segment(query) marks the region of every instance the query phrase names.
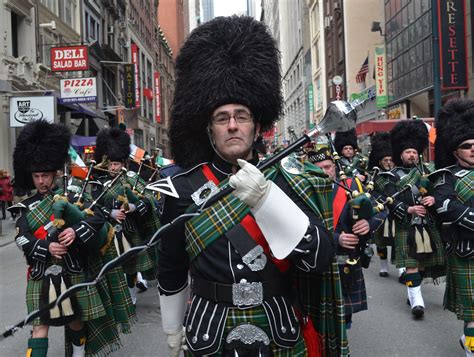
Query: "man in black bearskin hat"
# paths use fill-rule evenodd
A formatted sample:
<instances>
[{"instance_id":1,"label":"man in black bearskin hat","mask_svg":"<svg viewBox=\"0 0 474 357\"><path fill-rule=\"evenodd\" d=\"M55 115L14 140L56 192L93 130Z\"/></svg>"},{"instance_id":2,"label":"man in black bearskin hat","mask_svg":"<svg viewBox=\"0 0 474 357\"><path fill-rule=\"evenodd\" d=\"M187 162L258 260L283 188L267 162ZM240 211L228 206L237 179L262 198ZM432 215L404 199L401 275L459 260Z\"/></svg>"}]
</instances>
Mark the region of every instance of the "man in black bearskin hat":
<instances>
[{"instance_id":1,"label":"man in black bearskin hat","mask_svg":"<svg viewBox=\"0 0 474 357\"><path fill-rule=\"evenodd\" d=\"M365 172L367 164L367 159L360 153L358 151L357 134L355 128L345 132L336 132L334 142L334 146L340 158L340 162L345 174L349 177L358 176L361 181L365 182Z\"/></svg>"},{"instance_id":2,"label":"man in black bearskin hat","mask_svg":"<svg viewBox=\"0 0 474 357\"><path fill-rule=\"evenodd\" d=\"M132 247L145 244L160 226L156 210L156 201L153 195L147 192L142 195L132 188L143 188L145 184L142 178L132 171L128 171L116 184L110 187L95 185L92 193L94 198L100 195L103 189L107 191L101 200L103 212L111 224L115 227L116 233L114 242L120 255ZM106 164L107 169L105 174L98 176L98 180L104 184L111 181L114 177L126 169L130 154L130 136L121 128L107 128L101 130L97 135L95 155L95 160ZM140 253L135 257L125 262L123 267L126 274L129 289L133 304L137 301L137 292L138 272L146 280L156 280L156 253L153 247Z\"/></svg>"},{"instance_id":3,"label":"man in black bearskin hat","mask_svg":"<svg viewBox=\"0 0 474 357\"><path fill-rule=\"evenodd\" d=\"M354 208L350 205L354 202L346 192L358 192L362 194L367 190L357 177L338 180L336 173L336 167L328 147L322 147L321 149L308 155L310 161L323 170L326 175L337 184L333 184L333 200L332 205L333 211L334 239L337 246L337 259L342 283L342 287L345 303L345 317L347 328L352 326L352 314L368 309L365 282L362 268L368 268L372 252L367 243L384 220L386 213L382 212L375 214L370 214L370 218L354 219ZM375 205L374 201L369 205ZM356 262L350 259L355 258Z\"/></svg>"},{"instance_id":4,"label":"man in black bearskin hat","mask_svg":"<svg viewBox=\"0 0 474 357\"><path fill-rule=\"evenodd\" d=\"M394 166L392 158L392 151L390 137L390 133L386 132L381 132L371 136L371 151L369 155L368 166L368 170L371 171L376 167L381 171L391 171ZM394 236L394 222L392 217L388 216L384 221L383 229L378 230L375 234L375 243L377 247L377 254L380 258L381 267L379 272L379 276L384 277L388 277L389 266L388 263L388 253L387 246L393 246ZM392 257L394 253L392 250Z\"/></svg>"},{"instance_id":5,"label":"man in black bearskin hat","mask_svg":"<svg viewBox=\"0 0 474 357\"><path fill-rule=\"evenodd\" d=\"M428 130L423 121L418 119L401 120L391 131L392 156L395 166L391 171L379 173L376 180L376 190L385 195L392 195L408 186L409 190L395 198L388 206L390 214L395 221L395 259L397 268L406 268L406 273L404 281L407 288L408 298L412 313L415 318L421 318L424 314L424 302L421 291L421 284L423 279L429 279L436 280L445 274L445 262L439 234L433 219L434 199L431 186L426 176L435 169L431 164L425 163L420 160L424 151L428 146Z\"/></svg>"},{"instance_id":6,"label":"man in black bearskin hat","mask_svg":"<svg viewBox=\"0 0 474 357\"><path fill-rule=\"evenodd\" d=\"M57 170L63 170L68 157L70 134L65 126L58 124L51 124L45 120L38 120L27 124L20 133L13 155L15 176L15 184L26 190L36 189L37 193L16 205L22 211L17 223L16 245L24 252L28 266L26 301L29 314L55 299L68 285L85 282L89 274L89 257L96 256L89 250L105 222L99 210L95 210L94 214L73 224L64 217L65 221L61 223L54 208L56 203L65 200L64 191L56 186ZM108 315L107 303L99 293L98 287L92 286L80 291L32 322L33 326L32 335L28 342L27 356L42 357L47 356L49 326L66 326L66 353L75 357L85 356L86 351L91 355L103 353L116 349L119 341L114 319ZM61 230L60 225L69 227Z\"/></svg>"},{"instance_id":7,"label":"man in black bearskin hat","mask_svg":"<svg viewBox=\"0 0 474 357\"><path fill-rule=\"evenodd\" d=\"M474 101L470 99L454 99L441 108L436 121L436 152L435 163L438 171L430 176L435 188L434 192L437 223L441 230L442 237L447 253L447 280L444 301L444 307L456 314L458 319L464 321L464 333L461 340L467 356L474 356L474 304L473 300L474 292L471 278L474 273L474 267L472 263L474 252L472 245L472 240L474 236L474 192L473 188L474 176Z\"/></svg>"},{"instance_id":8,"label":"man in black bearskin hat","mask_svg":"<svg viewBox=\"0 0 474 357\"><path fill-rule=\"evenodd\" d=\"M279 54L274 41L265 25L249 17L218 17L195 29L182 47L176 63L177 77L170 129L171 147L174 160L185 171L173 177L172 181L179 195L179 199L167 195L162 216L163 223L169 223L193 204L200 205L224 183L228 181L235 191L197 216L178 226L161 238L159 262L159 284L162 321L172 356L178 356L182 345L183 327L188 351L193 355L221 355L306 356L308 346L303 339L303 329L314 332L309 323L303 325L295 316L295 307L292 303L292 279L287 275L292 267L305 271L323 272L332 262L334 255L331 233L324 228L322 220L309 207L283 171L275 167L263 173L255 166L258 160L252 146L260 132L271 128L280 115L282 106ZM188 290L188 272L191 276L191 301ZM317 336L309 340L313 346L318 343ZM187 301L191 302L184 320Z\"/></svg>"}]
</instances>

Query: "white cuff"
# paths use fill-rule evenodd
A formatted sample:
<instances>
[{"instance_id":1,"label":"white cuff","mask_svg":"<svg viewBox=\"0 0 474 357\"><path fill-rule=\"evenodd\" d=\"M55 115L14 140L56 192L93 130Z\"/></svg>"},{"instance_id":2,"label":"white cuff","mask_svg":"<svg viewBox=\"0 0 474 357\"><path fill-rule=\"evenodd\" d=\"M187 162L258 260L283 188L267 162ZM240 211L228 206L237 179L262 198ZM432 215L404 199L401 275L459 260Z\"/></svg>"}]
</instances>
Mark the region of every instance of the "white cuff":
<instances>
[{"instance_id":1,"label":"white cuff","mask_svg":"<svg viewBox=\"0 0 474 357\"><path fill-rule=\"evenodd\" d=\"M284 259L293 251L306 233L309 226L309 219L303 211L273 182L269 182L270 186L266 193L257 206L250 209L256 221L267 241L274 256L278 259Z\"/></svg>"}]
</instances>

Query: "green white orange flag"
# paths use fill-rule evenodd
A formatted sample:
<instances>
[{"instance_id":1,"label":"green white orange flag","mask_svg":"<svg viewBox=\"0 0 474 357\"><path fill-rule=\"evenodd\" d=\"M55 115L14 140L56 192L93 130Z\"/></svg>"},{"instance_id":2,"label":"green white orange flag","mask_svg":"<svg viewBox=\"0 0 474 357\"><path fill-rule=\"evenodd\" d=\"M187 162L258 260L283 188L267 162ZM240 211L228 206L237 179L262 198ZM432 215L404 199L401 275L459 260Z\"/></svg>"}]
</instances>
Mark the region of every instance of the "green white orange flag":
<instances>
[{"instance_id":1,"label":"green white orange flag","mask_svg":"<svg viewBox=\"0 0 474 357\"><path fill-rule=\"evenodd\" d=\"M72 146L70 146L68 152L71 159L71 175L78 178L83 179L85 179L87 175L87 168L81 157L78 154Z\"/></svg>"}]
</instances>

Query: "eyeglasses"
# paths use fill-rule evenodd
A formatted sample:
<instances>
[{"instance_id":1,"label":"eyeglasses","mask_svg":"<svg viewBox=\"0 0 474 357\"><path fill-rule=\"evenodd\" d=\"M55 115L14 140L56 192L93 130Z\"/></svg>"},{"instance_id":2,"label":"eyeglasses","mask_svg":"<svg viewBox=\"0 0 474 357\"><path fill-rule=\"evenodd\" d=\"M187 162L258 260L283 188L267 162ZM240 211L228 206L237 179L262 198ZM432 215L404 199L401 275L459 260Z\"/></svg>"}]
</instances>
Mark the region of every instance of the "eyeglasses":
<instances>
[{"instance_id":1,"label":"eyeglasses","mask_svg":"<svg viewBox=\"0 0 474 357\"><path fill-rule=\"evenodd\" d=\"M232 115L228 113L220 113L215 116L211 118L212 123L218 125L228 125L232 117L235 121L240 124L250 123L253 119L253 115L247 112L243 111L241 112L237 112Z\"/></svg>"},{"instance_id":2,"label":"eyeglasses","mask_svg":"<svg viewBox=\"0 0 474 357\"><path fill-rule=\"evenodd\" d=\"M472 149L472 148L474 145L474 143L465 143L457 147L457 149L468 150Z\"/></svg>"}]
</instances>

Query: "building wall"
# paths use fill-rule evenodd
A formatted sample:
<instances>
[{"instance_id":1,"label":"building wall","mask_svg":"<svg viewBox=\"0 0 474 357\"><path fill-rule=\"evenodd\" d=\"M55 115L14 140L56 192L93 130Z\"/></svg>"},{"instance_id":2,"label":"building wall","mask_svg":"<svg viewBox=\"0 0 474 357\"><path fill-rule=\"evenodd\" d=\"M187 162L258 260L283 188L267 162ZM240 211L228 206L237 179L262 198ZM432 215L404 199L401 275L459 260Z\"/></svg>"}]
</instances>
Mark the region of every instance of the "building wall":
<instances>
[{"instance_id":1,"label":"building wall","mask_svg":"<svg viewBox=\"0 0 474 357\"><path fill-rule=\"evenodd\" d=\"M324 3L320 0L308 0L310 29L311 62L311 73L313 88L313 98L314 108L313 121L316 123L322 119L327 106L327 80L325 68L325 52L323 19L324 19L323 13Z\"/></svg>"},{"instance_id":2,"label":"building wall","mask_svg":"<svg viewBox=\"0 0 474 357\"><path fill-rule=\"evenodd\" d=\"M327 85L327 101L329 102L337 99L335 87L332 82L332 78L335 76L341 76L344 80L344 84L346 80L345 73L344 28L343 3L339 0L329 0L324 3L323 10L324 43L325 49L325 69L328 81L323 85ZM347 94L347 88L345 83L342 88L341 99L345 99Z\"/></svg>"},{"instance_id":3,"label":"building wall","mask_svg":"<svg viewBox=\"0 0 474 357\"><path fill-rule=\"evenodd\" d=\"M186 0L160 0L158 10L158 21L169 43L175 59L183 42L188 32L185 30L189 29L188 15L184 10L188 8L185 4Z\"/></svg>"},{"instance_id":4,"label":"building wall","mask_svg":"<svg viewBox=\"0 0 474 357\"><path fill-rule=\"evenodd\" d=\"M299 0L294 2L282 2L280 6L280 18L281 24L280 49L282 53L283 93L284 101L284 113L283 122L284 124L283 139L290 142L301 136L307 128L309 115L307 113L305 91L306 87L304 77L304 61L303 34L305 30L310 30L303 27L304 23L303 18L307 16L307 8L303 0Z\"/></svg>"},{"instance_id":5,"label":"building wall","mask_svg":"<svg viewBox=\"0 0 474 357\"><path fill-rule=\"evenodd\" d=\"M383 8L379 0L360 0L356 2L344 0L344 12L345 44L347 97L350 98L351 94L359 92L375 84L374 73L374 45L384 43L384 39L379 32L371 32L371 27L372 21L383 23ZM364 83L356 83L356 76L360 69L364 61L368 56L368 72Z\"/></svg>"}]
</instances>

